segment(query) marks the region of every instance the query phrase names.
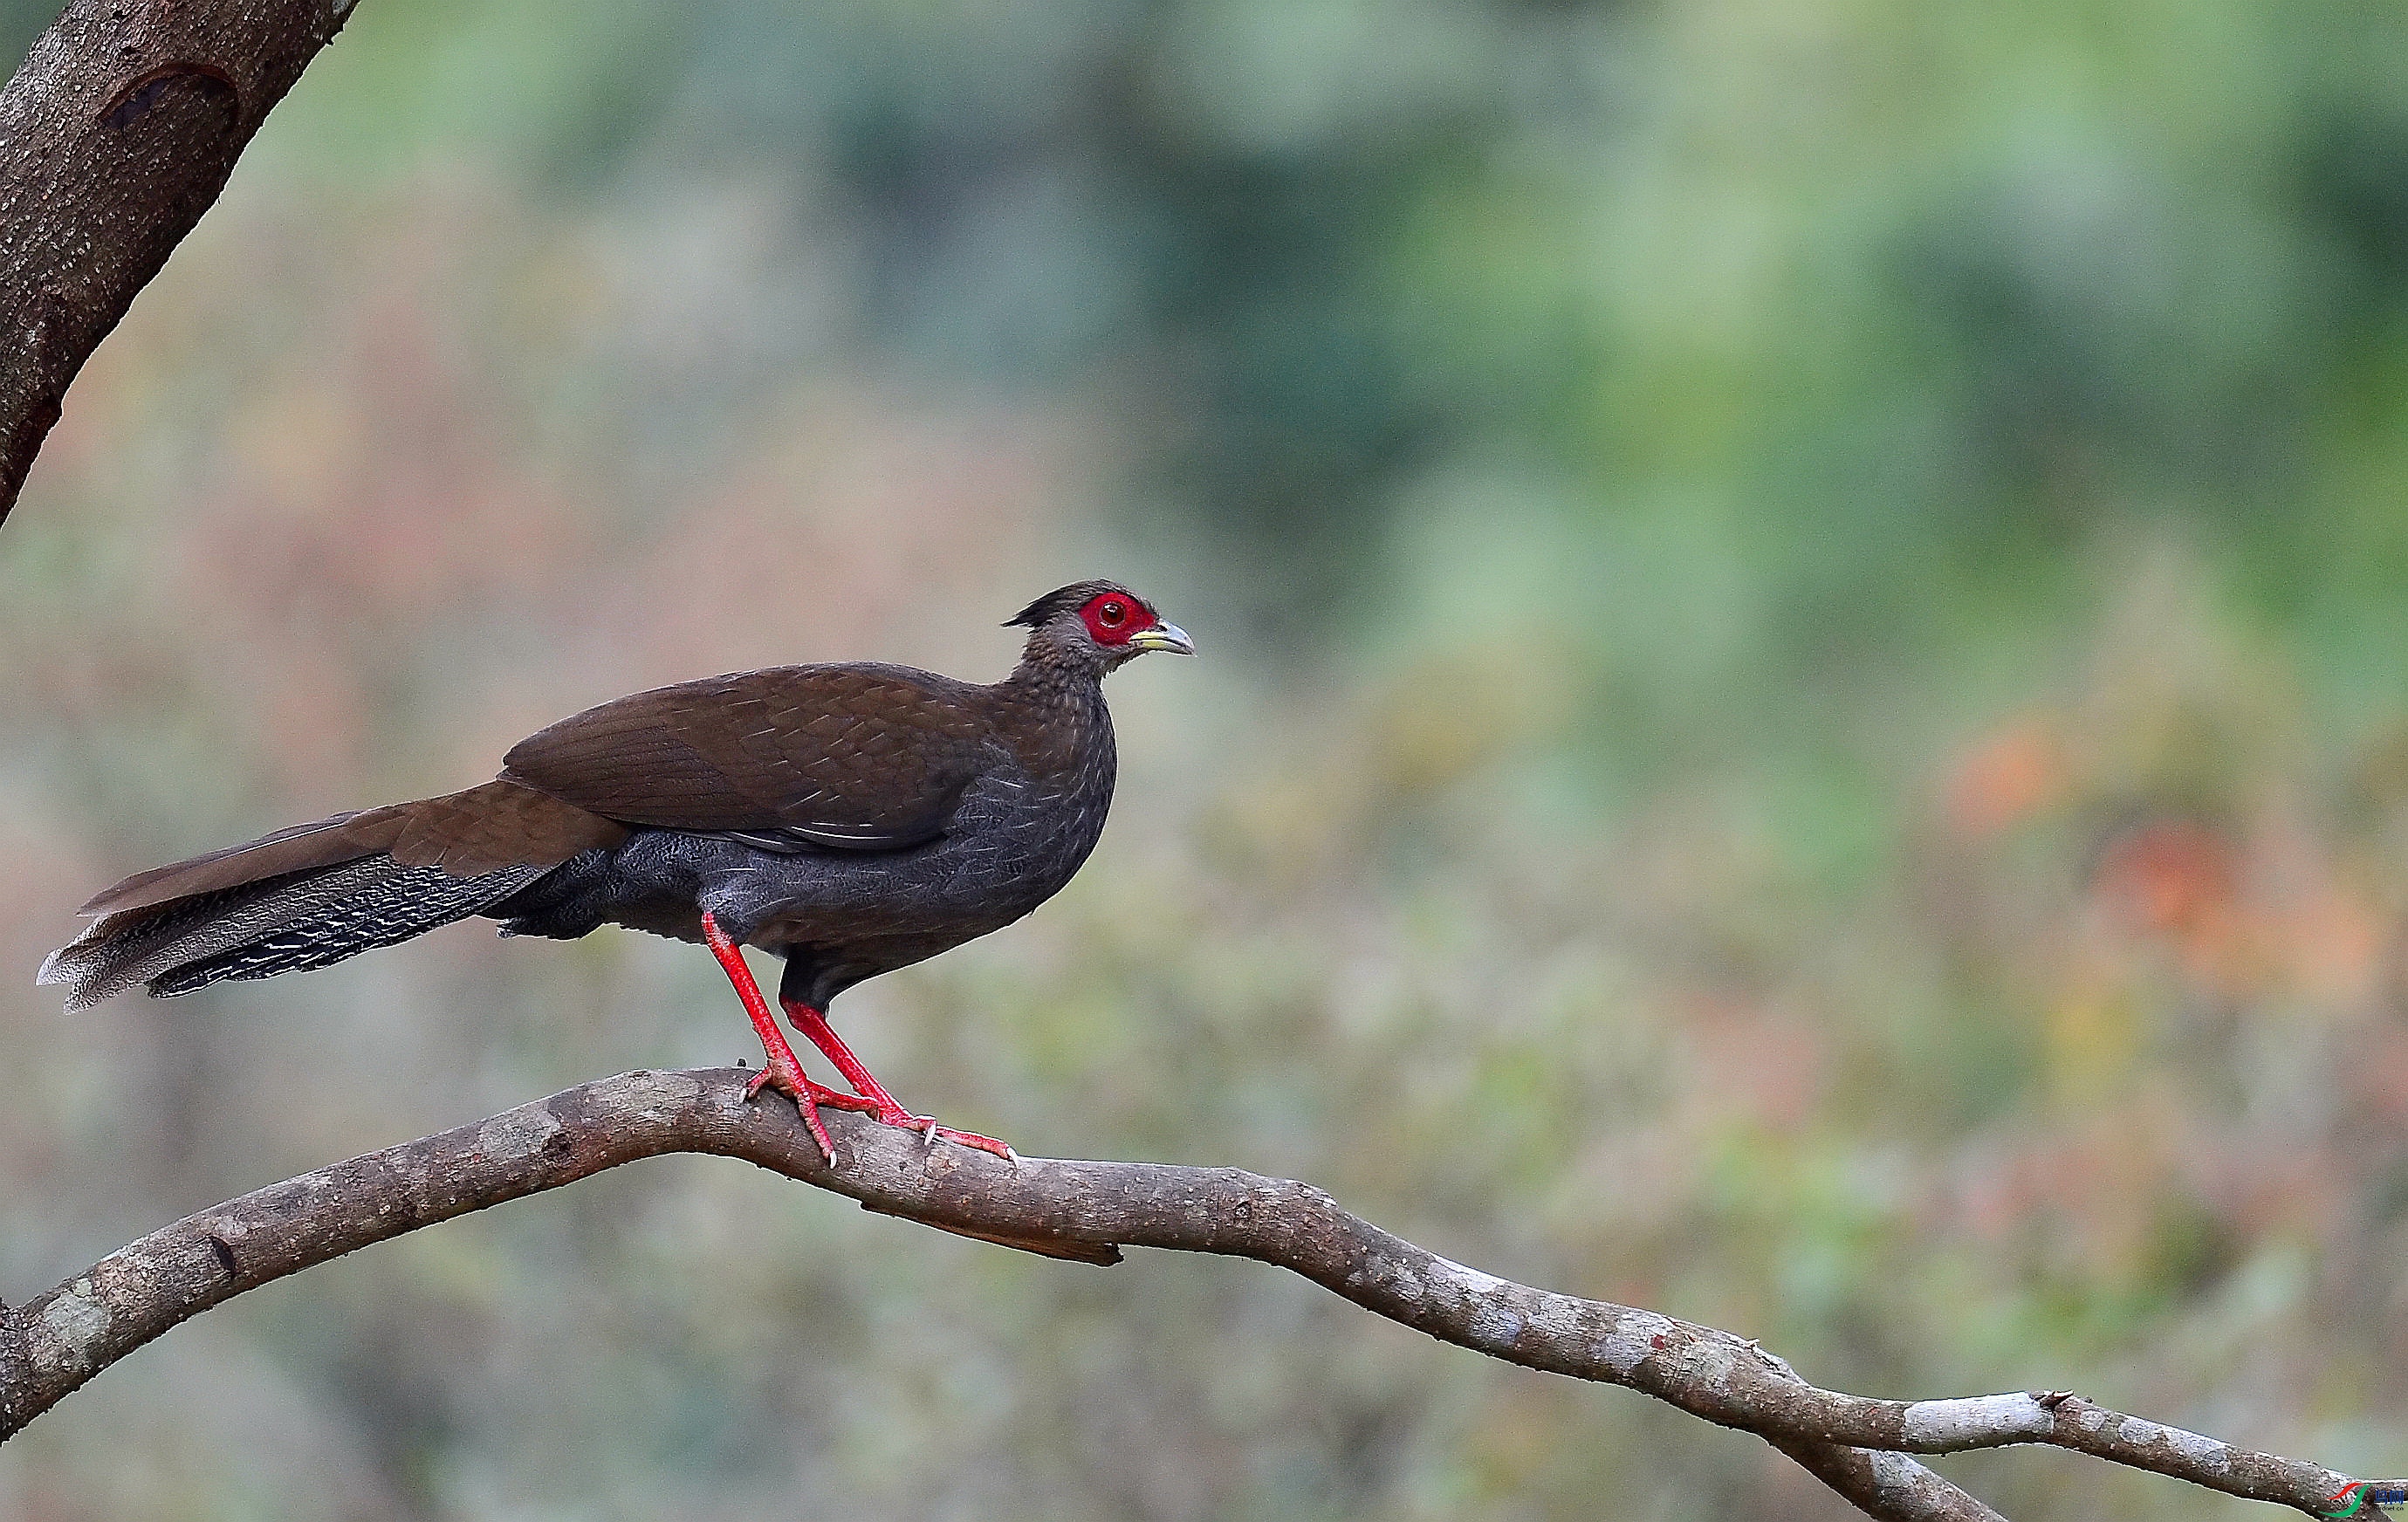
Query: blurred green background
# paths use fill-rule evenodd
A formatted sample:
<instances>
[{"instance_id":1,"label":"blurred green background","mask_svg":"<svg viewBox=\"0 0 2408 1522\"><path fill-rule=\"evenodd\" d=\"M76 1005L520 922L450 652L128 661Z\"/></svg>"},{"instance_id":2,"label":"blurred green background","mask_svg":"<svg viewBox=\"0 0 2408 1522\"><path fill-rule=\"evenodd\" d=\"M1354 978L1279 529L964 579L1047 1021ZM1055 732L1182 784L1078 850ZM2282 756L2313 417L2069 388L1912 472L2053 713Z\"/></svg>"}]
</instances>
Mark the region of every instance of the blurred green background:
<instances>
[{"instance_id":1,"label":"blurred green background","mask_svg":"<svg viewBox=\"0 0 2408 1522\"><path fill-rule=\"evenodd\" d=\"M1026 924L848 997L838 1019L905 1099L1039 1153L1232 1164L1314 1180L1379 1222L1496 1272L1760 1336L1821 1384L1904 1398L2048 1386L2367 1475L2408 1472L2408 30L2397 8L2318 0L1940 7L1887 1L1013 0L1000 4L367 0L245 157L225 196L84 372L0 546L0 1293L31 1295L152 1225L246 1188L627 1067L730 1062L753 1042L708 957L629 934L501 947L479 923L316 975L64 1017L30 977L84 895L123 872L331 811L468 784L521 733L620 691L753 664L875 655L989 679L1016 649L998 619L1058 582L1119 574L1196 633L1207 656L1114 679L1125 765L1115 823L1082 879ZM1039 1262L878 1217L727 1162L675 1158L415 1236L245 1298L127 1360L0 1452L0 1514L32 1522L588 1522L882 1515L898 1519L1834 1518L1843 1509L1753 1438L1426 1342L1260 1266L1141 1254L1114 1271ZM1938 1464L2020 1521L2257 1515L2071 1455L2010 1450Z\"/></svg>"}]
</instances>

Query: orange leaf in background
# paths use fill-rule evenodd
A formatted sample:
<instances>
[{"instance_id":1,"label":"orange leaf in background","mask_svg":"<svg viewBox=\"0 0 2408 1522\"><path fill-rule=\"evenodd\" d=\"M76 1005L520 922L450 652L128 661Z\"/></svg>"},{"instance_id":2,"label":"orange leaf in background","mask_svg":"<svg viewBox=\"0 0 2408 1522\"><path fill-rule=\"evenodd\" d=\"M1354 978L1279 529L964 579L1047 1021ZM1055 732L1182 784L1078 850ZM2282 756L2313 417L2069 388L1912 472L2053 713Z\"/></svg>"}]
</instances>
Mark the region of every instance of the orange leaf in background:
<instances>
[{"instance_id":1,"label":"orange leaf in background","mask_svg":"<svg viewBox=\"0 0 2408 1522\"><path fill-rule=\"evenodd\" d=\"M2093 889L2102 900L2143 929L2187 939L2210 931L2229 919L2238 878L2233 846L2222 834L2194 820L2170 819L2151 822L2116 837L2104 849L2093 877Z\"/></svg>"},{"instance_id":2,"label":"orange leaf in background","mask_svg":"<svg viewBox=\"0 0 2408 1522\"><path fill-rule=\"evenodd\" d=\"M1977 742L1958 762L1946 786L1946 808L1951 824L1962 836L1976 840L1986 839L2057 802L2071 790L2071 766L2053 726L2037 717L2014 721Z\"/></svg>"},{"instance_id":3,"label":"orange leaf in background","mask_svg":"<svg viewBox=\"0 0 2408 1522\"><path fill-rule=\"evenodd\" d=\"M2111 839L2101 854L2090 885L2103 907L2128 930L2163 939L2176 954L2186 975L2229 998L2258 998L2286 971L2283 925L2263 905L2243 900L2243 848L2217 828L2194 820L2160 818Z\"/></svg>"}]
</instances>

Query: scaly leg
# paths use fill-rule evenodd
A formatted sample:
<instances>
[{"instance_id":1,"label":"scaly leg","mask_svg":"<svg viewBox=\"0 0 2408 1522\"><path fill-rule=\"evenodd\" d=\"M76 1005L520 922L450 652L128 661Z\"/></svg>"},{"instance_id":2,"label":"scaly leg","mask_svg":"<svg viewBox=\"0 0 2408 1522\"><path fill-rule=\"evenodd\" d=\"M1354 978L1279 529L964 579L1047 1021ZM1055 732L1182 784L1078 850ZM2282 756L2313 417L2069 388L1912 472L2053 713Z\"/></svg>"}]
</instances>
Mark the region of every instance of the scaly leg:
<instances>
[{"instance_id":1,"label":"scaly leg","mask_svg":"<svg viewBox=\"0 0 2408 1522\"><path fill-rule=\"evenodd\" d=\"M875 1107L867 1113L881 1123L920 1130L1011 1160L1017 1158L1010 1145L995 1139L938 1126L933 1117L912 1115L902 1108L829 1026L822 1012L796 998L781 998L782 1005L795 1027L832 1061L853 1089Z\"/></svg>"},{"instance_id":2,"label":"scaly leg","mask_svg":"<svg viewBox=\"0 0 2408 1522\"><path fill-rule=\"evenodd\" d=\"M765 1047L765 1066L746 1085L746 1098L751 1099L766 1085L792 1098L824 1157L832 1163L835 1156L832 1142L817 1112L821 1103L877 1114L881 1107L876 1100L826 1089L809 1079L777 1025L771 1011L738 945L717 923L711 912L705 912L700 919L706 943L727 974Z\"/></svg>"}]
</instances>

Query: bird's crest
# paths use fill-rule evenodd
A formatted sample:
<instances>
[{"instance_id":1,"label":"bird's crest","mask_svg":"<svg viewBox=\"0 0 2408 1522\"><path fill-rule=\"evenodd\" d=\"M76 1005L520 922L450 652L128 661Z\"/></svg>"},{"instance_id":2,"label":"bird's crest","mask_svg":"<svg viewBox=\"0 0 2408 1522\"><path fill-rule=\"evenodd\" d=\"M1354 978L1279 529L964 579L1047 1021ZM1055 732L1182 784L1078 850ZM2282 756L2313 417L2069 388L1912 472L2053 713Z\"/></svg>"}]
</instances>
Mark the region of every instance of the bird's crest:
<instances>
[{"instance_id":1,"label":"bird's crest","mask_svg":"<svg viewBox=\"0 0 2408 1522\"><path fill-rule=\"evenodd\" d=\"M1061 612L1078 610L1094 598L1106 594L1118 593L1143 608L1151 608L1144 599L1118 582L1097 580L1078 582L1059 588L1038 598L1005 623L1004 626L1040 626Z\"/></svg>"}]
</instances>

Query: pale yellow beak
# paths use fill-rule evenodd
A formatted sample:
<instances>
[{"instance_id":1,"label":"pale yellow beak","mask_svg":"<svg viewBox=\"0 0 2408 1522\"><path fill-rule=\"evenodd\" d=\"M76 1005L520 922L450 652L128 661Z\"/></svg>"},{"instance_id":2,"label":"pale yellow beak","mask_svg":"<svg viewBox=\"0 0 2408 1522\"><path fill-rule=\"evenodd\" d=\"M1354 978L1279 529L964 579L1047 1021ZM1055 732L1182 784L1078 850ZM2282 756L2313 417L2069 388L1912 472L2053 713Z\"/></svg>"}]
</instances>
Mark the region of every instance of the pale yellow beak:
<instances>
[{"instance_id":1,"label":"pale yellow beak","mask_svg":"<svg viewBox=\"0 0 2408 1522\"><path fill-rule=\"evenodd\" d=\"M1140 631L1130 638L1128 643L1131 648L1145 652L1165 652L1188 655L1197 653L1193 639L1176 625L1162 623Z\"/></svg>"}]
</instances>

